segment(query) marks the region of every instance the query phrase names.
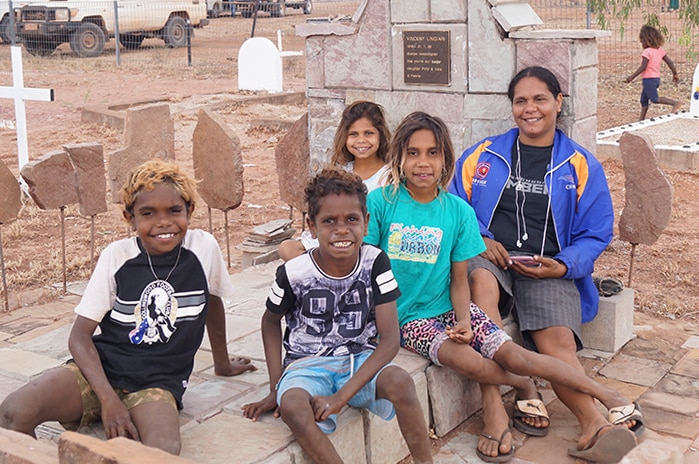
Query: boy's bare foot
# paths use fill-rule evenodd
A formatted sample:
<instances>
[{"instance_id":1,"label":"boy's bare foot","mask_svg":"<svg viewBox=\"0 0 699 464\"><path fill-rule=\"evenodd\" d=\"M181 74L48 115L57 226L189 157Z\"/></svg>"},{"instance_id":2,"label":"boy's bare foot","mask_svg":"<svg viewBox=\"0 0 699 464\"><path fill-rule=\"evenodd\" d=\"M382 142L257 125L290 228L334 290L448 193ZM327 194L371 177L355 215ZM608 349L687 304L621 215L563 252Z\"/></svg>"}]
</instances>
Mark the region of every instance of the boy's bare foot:
<instances>
[{"instance_id":1,"label":"boy's bare foot","mask_svg":"<svg viewBox=\"0 0 699 464\"><path fill-rule=\"evenodd\" d=\"M681 104L682 103L678 102L673 105L671 112L674 113L678 112L681 108Z\"/></svg>"},{"instance_id":2,"label":"boy's bare foot","mask_svg":"<svg viewBox=\"0 0 699 464\"><path fill-rule=\"evenodd\" d=\"M214 366L214 371L215 375L220 376L233 376L241 374L247 371L254 371L258 369L251 363L250 359L242 357L232 357L226 365L220 366Z\"/></svg>"}]
</instances>

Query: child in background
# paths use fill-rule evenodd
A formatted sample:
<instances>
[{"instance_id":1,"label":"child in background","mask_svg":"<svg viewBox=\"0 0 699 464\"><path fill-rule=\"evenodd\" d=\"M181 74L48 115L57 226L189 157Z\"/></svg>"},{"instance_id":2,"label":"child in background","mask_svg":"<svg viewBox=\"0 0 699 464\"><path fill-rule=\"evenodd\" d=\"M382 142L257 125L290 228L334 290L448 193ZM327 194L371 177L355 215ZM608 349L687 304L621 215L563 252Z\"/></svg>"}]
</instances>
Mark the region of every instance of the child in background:
<instances>
[{"instance_id":1,"label":"child in background","mask_svg":"<svg viewBox=\"0 0 699 464\"><path fill-rule=\"evenodd\" d=\"M299 443L315 463L343 463L326 435L335 430L336 415L347 405L368 409L387 421L395 415L415 463L432 463L427 428L412 379L406 371L390 362L398 352L400 341L395 299L401 294L392 275L388 259L381 250L362 243L367 229L366 187L358 176L342 170L325 169L309 183L305 190L308 213L307 225L320 246L279 266L262 319L262 333L270 383L270 393L263 400L242 406L244 416L254 421L264 412L274 410L291 429ZM282 339L281 320L284 316L287 328ZM282 361L282 344L287 354Z\"/></svg>"},{"instance_id":2,"label":"child in background","mask_svg":"<svg viewBox=\"0 0 699 464\"><path fill-rule=\"evenodd\" d=\"M398 301L398 313L404 347L421 355L438 365L445 365L465 376L488 386L507 384L515 387L519 412L536 415L549 420L532 379L525 376L538 376L595 396L609 409L641 421L640 411L619 393L598 383L560 360L529 351L517 344L482 311L470 301L467 260L485 250L474 211L469 204L446 191L454 173L455 157L448 131L442 120L420 111L407 116L397 128L390 149L391 170L389 185L370 194L368 200L370 223L366 242L378 246L387 253L402 293ZM478 457L487 462L503 462L510 459L514 452L510 424L497 388L494 393L482 387L485 425L477 447ZM609 452L610 444L622 456L636 444L635 435L624 425L614 427L607 422L598 432L587 453L579 457L596 457Z\"/></svg>"},{"instance_id":3,"label":"child in background","mask_svg":"<svg viewBox=\"0 0 699 464\"><path fill-rule=\"evenodd\" d=\"M643 25L638 36L643 48L641 64L637 70L631 75L625 79L626 84L632 82L639 74L642 76L641 111L639 120L645 120L650 102L668 105L672 105L672 113L676 112L680 109L681 105L679 101L658 95L658 89L660 85L660 73L661 65L663 61L667 64L671 71L673 76L673 82L678 83L679 79L677 70L673 62L662 47L665 40L661 33L655 27L648 25Z\"/></svg>"},{"instance_id":4,"label":"child in background","mask_svg":"<svg viewBox=\"0 0 699 464\"><path fill-rule=\"evenodd\" d=\"M387 162L387 155L390 139L390 134L381 106L373 102L365 101L358 101L353 103L344 110L335 136L330 164L357 174L364 182L369 192L385 184L388 167ZM279 249L279 255L282 260L286 261L303 253L309 249L318 246L317 240L312 239L309 231L304 231L298 240L290 239L281 243Z\"/></svg>"},{"instance_id":5,"label":"child in background","mask_svg":"<svg viewBox=\"0 0 699 464\"><path fill-rule=\"evenodd\" d=\"M73 359L63 366L49 370L7 397L0 407L0 426L34 436L35 426L47 421L59 421L67 430L74 430L101 419L107 438L128 437L177 455L181 447L178 414L197 351L203 338L205 323L208 329L217 375L234 375L255 368L246 360L229 360L226 346L225 327L225 318L222 297L232 297L233 286L216 240L208 232L187 229L196 199L195 182L175 164L159 160L152 160L135 169L122 189L123 216L138 236L113 242L102 253L82 298L75 310L77 316L69 337L69 346ZM100 335L93 335L99 326Z\"/></svg>"}]
</instances>

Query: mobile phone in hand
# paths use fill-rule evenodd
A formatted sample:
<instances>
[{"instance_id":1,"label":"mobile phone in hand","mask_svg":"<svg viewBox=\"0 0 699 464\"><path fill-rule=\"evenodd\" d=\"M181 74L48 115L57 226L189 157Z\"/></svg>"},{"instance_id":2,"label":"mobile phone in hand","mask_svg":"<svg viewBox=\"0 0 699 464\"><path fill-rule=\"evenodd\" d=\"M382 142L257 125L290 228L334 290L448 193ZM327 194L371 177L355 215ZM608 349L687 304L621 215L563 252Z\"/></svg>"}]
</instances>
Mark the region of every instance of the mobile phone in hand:
<instances>
[{"instance_id":1,"label":"mobile phone in hand","mask_svg":"<svg viewBox=\"0 0 699 464\"><path fill-rule=\"evenodd\" d=\"M524 266L531 267L536 267L540 266L540 263L534 260L535 259L531 256L518 255L514 256L510 256L510 258L513 262L517 262L523 264Z\"/></svg>"}]
</instances>

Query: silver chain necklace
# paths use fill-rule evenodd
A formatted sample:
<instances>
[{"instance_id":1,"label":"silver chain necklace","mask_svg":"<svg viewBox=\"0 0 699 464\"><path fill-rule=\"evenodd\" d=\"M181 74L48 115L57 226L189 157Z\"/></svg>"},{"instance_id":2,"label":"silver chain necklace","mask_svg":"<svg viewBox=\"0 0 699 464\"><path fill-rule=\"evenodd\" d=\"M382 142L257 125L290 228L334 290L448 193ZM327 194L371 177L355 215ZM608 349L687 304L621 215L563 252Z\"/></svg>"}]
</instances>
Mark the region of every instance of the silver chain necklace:
<instances>
[{"instance_id":1,"label":"silver chain necklace","mask_svg":"<svg viewBox=\"0 0 699 464\"><path fill-rule=\"evenodd\" d=\"M150 269L157 282L158 281L168 281L171 275L177 266L179 262L181 254L182 245L180 243L177 256L176 261L174 265L170 270L167 275L165 279L160 279L154 270L152 263L151 257L147 250L144 249L146 252Z\"/></svg>"}]
</instances>

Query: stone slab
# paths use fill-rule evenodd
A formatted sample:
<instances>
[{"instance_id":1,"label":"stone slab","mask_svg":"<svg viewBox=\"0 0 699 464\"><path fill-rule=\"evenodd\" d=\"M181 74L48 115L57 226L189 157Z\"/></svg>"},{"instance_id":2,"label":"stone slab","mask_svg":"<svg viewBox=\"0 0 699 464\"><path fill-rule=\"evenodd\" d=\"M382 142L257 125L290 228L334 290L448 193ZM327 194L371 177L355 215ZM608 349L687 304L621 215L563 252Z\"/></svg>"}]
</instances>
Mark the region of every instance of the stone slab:
<instances>
[{"instance_id":1,"label":"stone slab","mask_svg":"<svg viewBox=\"0 0 699 464\"><path fill-rule=\"evenodd\" d=\"M432 414L432 420L437 436L442 437L481 408L481 394L479 385L475 382L466 378L449 368L430 365L426 370L427 382Z\"/></svg>"},{"instance_id":2,"label":"stone slab","mask_svg":"<svg viewBox=\"0 0 699 464\"><path fill-rule=\"evenodd\" d=\"M402 434L396 417L389 421L384 420L364 409L362 413L364 418L364 435L368 455L367 460L370 464L397 463L409 455L409 450ZM425 423L429 425L429 401L426 375L422 372L417 372L412 375L419 401L423 411Z\"/></svg>"},{"instance_id":3,"label":"stone slab","mask_svg":"<svg viewBox=\"0 0 699 464\"><path fill-rule=\"evenodd\" d=\"M223 406L233 398L243 393L249 386L236 383L228 382L224 380L212 379L190 387L186 391L183 400L184 407L180 413L196 419L202 418L216 410L221 410Z\"/></svg>"},{"instance_id":4,"label":"stone slab","mask_svg":"<svg viewBox=\"0 0 699 464\"><path fill-rule=\"evenodd\" d=\"M674 374L681 375L693 378L699 378L699 350L690 350L673 368L671 371Z\"/></svg>"},{"instance_id":5,"label":"stone slab","mask_svg":"<svg viewBox=\"0 0 699 464\"><path fill-rule=\"evenodd\" d=\"M687 396L695 398L699 398L699 380L693 378L677 375L669 374L661 380L655 387L656 390L673 394L682 397Z\"/></svg>"},{"instance_id":6,"label":"stone slab","mask_svg":"<svg viewBox=\"0 0 699 464\"><path fill-rule=\"evenodd\" d=\"M211 208L227 211L237 208L242 202L244 194L243 177L243 163L239 138L219 115L207 109L200 109L196 126L192 136L192 153L195 178L200 181L197 187L198 192L206 204Z\"/></svg>"},{"instance_id":7,"label":"stone slab","mask_svg":"<svg viewBox=\"0 0 699 464\"><path fill-rule=\"evenodd\" d=\"M605 377L644 386L652 386L659 382L671 369L673 365L665 363L631 356L621 353L614 357L611 362L601 369L599 373Z\"/></svg>"},{"instance_id":8,"label":"stone slab","mask_svg":"<svg viewBox=\"0 0 699 464\"><path fill-rule=\"evenodd\" d=\"M181 457L175 456L159 449L147 446L133 440L124 437L120 437L105 441L74 432L66 432L60 435L58 453L61 464L111 463L116 464L157 464L165 462L169 464L194 464L194 461Z\"/></svg>"},{"instance_id":9,"label":"stone slab","mask_svg":"<svg viewBox=\"0 0 699 464\"><path fill-rule=\"evenodd\" d=\"M342 459L346 464L379 464L379 462L368 463L364 443L364 429L362 416L359 410L352 408L347 408L340 413L337 418L337 429L331 434L328 437ZM288 448L288 451L292 459L289 464L313 464L313 462L301 448L297 442L292 442Z\"/></svg>"},{"instance_id":10,"label":"stone slab","mask_svg":"<svg viewBox=\"0 0 699 464\"><path fill-rule=\"evenodd\" d=\"M682 450L676 446L665 441L651 439L644 440L624 457L619 464L684 464L684 459Z\"/></svg>"},{"instance_id":11,"label":"stone slab","mask_svg":"<svg viewBox=\"0 0 699 464\"><path fill-rule=\"evenodd\" d=\"M686 342L682 345L682 348L697 349L699 349L699 336L693 335L688 338Z\"/></svg>"},{"instance_id":12,"label":"stone slab","mask_svg":"<svg viewBox=\"0 0 699 464\"><path fill-rule=\"evenodd\" d=\"M652 245L657 241L669 222L672 209L672 185L670 179L659 167L652 140L648 136L631 132L625 132L619 139L619 146L623 162L625 178L625 204L618 222L620 240L636 244Z\"/></svg>"},{"instance_id":13,"label":"stone slab","mask_svg":"<svg viewBox=\"0 0 699 464\"><path fill-rule=\"evenodd\" d=\"M28 382L36 377L46 370L61 365L61 361L45 356L22 350L8 348L0 349L0 374L16 379Z\"/></svg>"},{"instance_id":14,"label":"stone slab","mask_svg":"<svg viewBox=\"0 0 699 464\"><path fill-rule=\"evenodd\" d=\"M294 123L292 127L277 145L275 149L275 158L277 170L280 195L281 200L299 211L306 211L304 200L304 189L310 175L309 121L307 112Z\"/></svg>"},{"instance_id":15,"label":"stone slab","mask_svg":"<svg viewBox=\"0 0 699 464\"><path fill-rule=\"evenodd\" d=\"M29 340L23 341L15 344L16 349L32 352L44 356L61 360L67 359L71 356L68 347L68 340L72 326L64 323L47 333L35 337Z\"/></svg>"},{"instance_id":16,"label":"stone slab","mask_svg":"<svg viewBox=\"0 0 699 464\"><path fill-rule=\"evenodd\" d=\"M287 447L293 439L291 432L287 429L261 421L254 423L243 417L241 413L231 414L223 412L200 423L193 421L181 428L182 446L181 456L201 464L218 464L228 462L234 457L236 464L254 463ZM254 437L254 439L241 439L244 437ZM216 443L216 448L210 445Z\"/></svg>"},{"instance_id":17,"label":"stone slab","mask_svg":"<svg viewBox=\"0 0 699 464\"><path fill-rule=\"evenodd\" d=\"M46 442L40 441L25 434L0 428L0 463L7 464L59 464L59 459L55 447Z\"/></svg>"},{"instance_id":18,"label":"stone slab","mask_svg":"<svg viewBox=\"0 0 699 464\"><path fill-rule=\"evenodd\" d=\"M98 143L64 144L63 149L67 152L74 167L75 182L77 190L78 202L81 215L90 216L102 213L107 211L106 193L105 166L102 145Z\"/></svg>"},{"instance_id":19,"label":"stone slab","mask_svg":"<svg viewBox=\"0 0 699 464\"><path fill-rule=\"evenodd\" d=\"M165 104L127 109L124 132L125 147L108 155L108 168L109 186L113 203L119 203L121 199L118 193L126 181L130 172L136 167L153 158L159 158L171 161L175 161L174 122L171 117L169 105Z\"/></svg>"},{"instance_id":20,"label":"stone slab","mask_svg":"<svg viewBox=\"0 0 699 464\"><path fill-rule=\"evenodd\" d=\"M650 391L641 396L641 407L644 408L647 406L657 409L683 415L690 417L698 417L699 409L699 399L697 398L685 395L680 396L658 391Z\"/></svg>"},{"instance_id":21,"label":"stone slab","mask_svg":"<svg viewBox=\"0 0 699 464\"><path fill-rule=\"evenodd\" d=\"M35 160L30 161L23 166L21 170L22 177L26 182L29 188L29 193L39 208L46 210L59 208L78 203L78 196L75 181L74 169L69 156L64 150L57 150L46 154Z\"/></svg>"},{"instance_id":22,"label":"stone slab","mask_svg":"<svg viewBox=\"0 0 699 464\"><path fill-rule=\"evenodd\" d=\"M0 224L4 224L8 223L16 218L22 205L21 200L21 192L18 180L10 170L4 163L0 162Z\"/></svg>"}]
</instances>

